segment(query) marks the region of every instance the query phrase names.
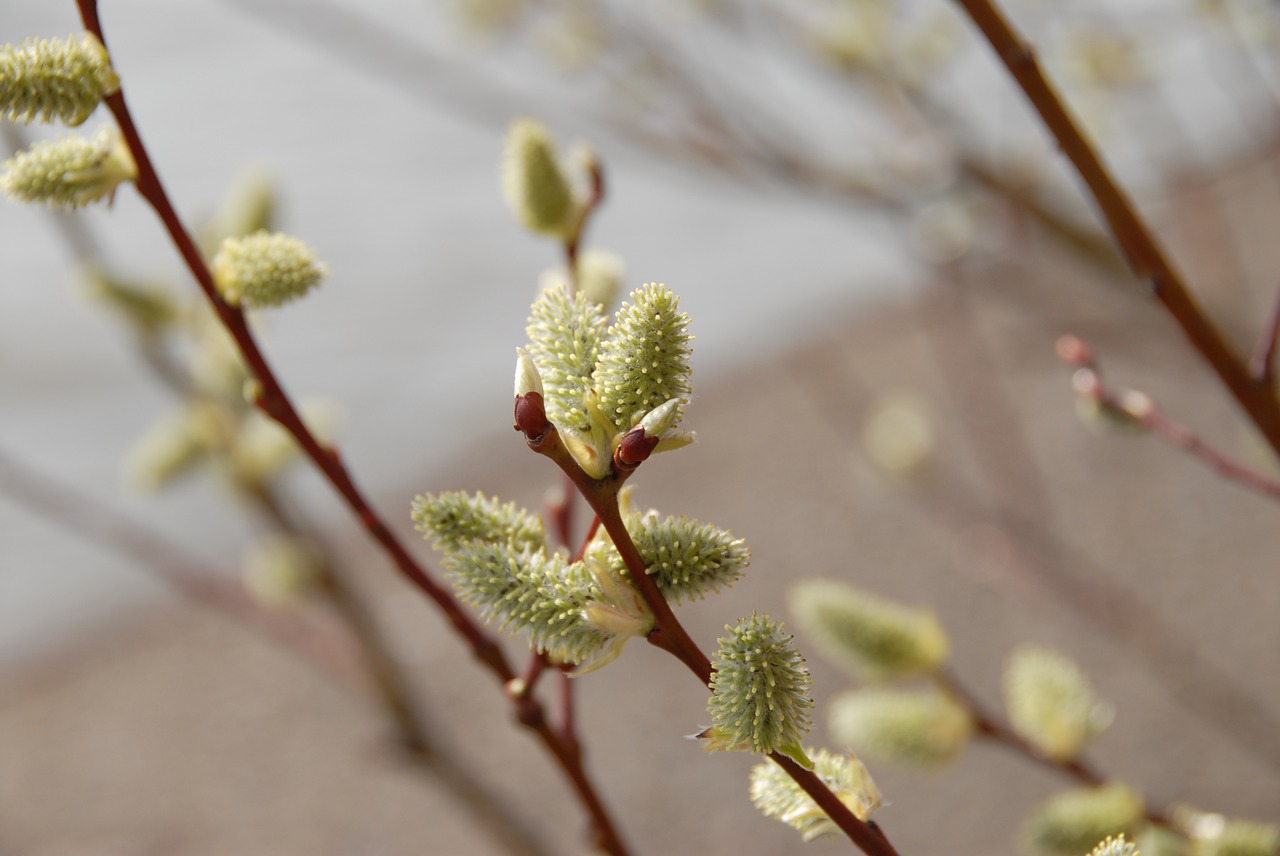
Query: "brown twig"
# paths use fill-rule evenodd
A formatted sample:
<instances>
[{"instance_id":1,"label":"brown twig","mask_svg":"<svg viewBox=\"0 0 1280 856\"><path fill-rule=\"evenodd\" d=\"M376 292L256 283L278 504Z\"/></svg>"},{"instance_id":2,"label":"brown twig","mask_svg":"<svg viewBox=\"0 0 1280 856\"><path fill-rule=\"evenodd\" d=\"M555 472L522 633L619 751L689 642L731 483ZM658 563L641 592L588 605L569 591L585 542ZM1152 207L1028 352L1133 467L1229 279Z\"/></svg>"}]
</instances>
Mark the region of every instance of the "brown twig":
<instances>
[{"instance_id":1,"label":"brown twig","mask_svg":"<svg viewBox=\"0 0 1280 856\"><path fill-rule=\"evenodd\" d=\"M548 852L533 830L526 825L486 786L436 742L427 726L426 712L416 697L410 680L393 654L374 613L314 532L297 520L274 490L264 484L240 484L241 491L274 530L302 540L316 548L319 558L320 582L323 593L358 641L374 686L396 729L398 747L431 774L449 795L475 816L479 827L496 838L509 853L542 856Z\"/></svg>"},{"instance_id":2,"label":"brown twig","mask_svg":"<svg viewBox=\"0 0 1280 856\"><path fill-rule=\"evenodd\" d=\"M617 462L607 477L595 480L582 470L562 442L554 425L547 419L540 393L533 392L519 397L516 404L516 429L522 432L530 449L552 460L573 482L597 516L624 561L631 581L654 617L654 629L646 636L649 643L668 652L679 660L706 686L710 686L713 669L708 657L691 638L647 571L647 566L624 524L618 501L618 492L635 467L623 468ZM896 856L897 852L877 825L859 820L813 771L806 770L784 755L774 751L768 756L786 771L858 848L870 856Z\"/></svg>"},{"instance_id":3,"label":"brown twig","mask_svg":"<svg viewBox=\"0 0 1280 856\"><path fill-rule=\"evenodd\" d=\"M1180 274L1166 257L1136 209L1094 150L1041 70L1031 47L1011 26L990 0L956 0L974 22L1026 95L1090 191L1136 277L1167 310L1190 343L1205 360L1274 451L1280 455L1280 407L1274 389L1259 385L1194 299Z\"/></svg>"},{"instance_id":4,"label":"brown twig","mask_svg":"<svg viewBox=\"0 0 1280 856\"><path fill-rule=\"evenodd\" d=\"M139 169L135 184L140 195L153 208L210 305L236 343L250 371L261 386L256 404L293 436L300 448L339 494L369 534L389 556L400 573L435 603L477 658L506 685L515 675L500 645L476 623L446 589L442 587L410 553L363 496L335 449L324 447L305 425L262 353L242 311L222 300L202 255L173 206L143 144L121 89L105 100ZM624 856L629 852L577 755L547 724L541 704L531 697L516 703L517 720L534 731L556 760L592 820L597 847L615 856ZM100 24L96 0L76 0L85 27L105 45L106 41Z\"/></svg>"},{"instance_id":5,"label":"brown twig","mask_svg":"<svg viewBox=\"0 0 1280 856\"><path fill-rule=\"evenodd\" d=\"M1205 441L1190 429L1166 414L1160 406L1147 394L1134 390L1116 392L1106 386L1090 348L1077 336L1062 336L1057 343L1057 352L1064 361L1076 367L1073 385L1078 395L1095 404L1107 414L1141 426L1166 443L1183 450L1227 479L1273 499L1280 500L1280 482L1231 458Z\"/></svg>"},{"instance_id":6,"label":"brown twig","mask_svg":"<svg viewBox=\"0 0 1280 856\"><path fill-rule=\"evenodd\" d=\"M1250 373L1256 383L1266 386L1272 386L1274 382L1274 367L1277 345L1280 340L1280 289L1277 289L1266 320L1266 324L1259 339L1250 362Z\"/></svg>"},{"instance_id":7,"label":"brown twig","mask_svg":"<svg viewBox=\"0 0 1280 856\"><path fill-rule=\"evenodd\" d=\"M959 681L955 674L943 668L933 676L940 687L969 712L977 733L1039 765L1073 778L1085 785L1096 788L1112 780L1079 757L1061 760L1048 756L986 709L974 694ZM1163 826L1172 826L1170 814L1160 806L1145 802L1144 817L1148 822Z\"/></svg>"},{"instance_id":8,"label":"brown twig","mask_svg":"<svg viewBox=\"0 0 1280 856\"><path fill-rule=\"evenodd\" d=\"M238 624L298 654L311 663L349 684L355 679L349 651L330 634L301 619L266 610L253 601L238 580L226 578L105 503L98 502L21 463L16 457L0 450L0 491L23 507L83 538L128 558L149 570L169 587L200 604L225 615Z\"/></svg>"}]
</instances>

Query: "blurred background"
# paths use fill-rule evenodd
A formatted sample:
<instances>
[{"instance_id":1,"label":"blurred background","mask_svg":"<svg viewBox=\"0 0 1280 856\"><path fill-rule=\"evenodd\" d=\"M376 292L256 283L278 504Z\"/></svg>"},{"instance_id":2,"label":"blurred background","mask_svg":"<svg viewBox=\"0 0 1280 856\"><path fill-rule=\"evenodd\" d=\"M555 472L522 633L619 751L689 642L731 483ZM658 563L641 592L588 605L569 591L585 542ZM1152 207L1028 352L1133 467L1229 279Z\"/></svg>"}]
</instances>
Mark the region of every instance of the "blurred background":
<instances>
[{"instance_id":1,"label":"blurred background","mask_svg":"<svg viewBox=\"0 0 1280 856\"><path fill-rule=\"evenodd\" d=\"M205 0L174 5L114 0L101 8L108 44L141 132L180 211L210 234L248 174L274 187L277 227L307 239L333 272L319 292L260 323L269 356L293 396L317 400L350 468L397 531L414 540L408 506L417 492L476 488L539 508L557 479L509 430L511 363L541 271L561 263L556 246L521 231L502 202L498 169L506 124L520 115L545 121L564 149L586 140L604 163L607 193L585 241L625 260L624 290L655 280L673 287L693 321L697 445L650 462L635 481L641 502L730 527L754 549L753 570L731 593L685 610L692 635L708 648L724 625L760 609L784 618L790 582L827 576L936 610L952 638L955 670L995 708L1007 651L1022 640L1055 646L1080 662L1117 717L1090 757L1154 801L1280 821L1280 632L1274 506L1150 437L1115 428L1078 405L1053 343L1068 332L1090 342L1110 383L1140 388L1220 449L1263 470L1275 468L1219 386L1126 271L1050 141L966 22L945 2L666 0L641 7L602 0L321 1ZM422 709L437 761L400 758L343 624L352 614L312 599L267 613L287 644L228 622L211 601L253 610L240 585L243 557L265 528L215 465L155 491L138 490L138 440L181 409L153 368L199 362L200 337L147 338L112 311L84 263L131 283L159 283L178 305L195 301L176 254L138 197L126 187L112 206L64 218L7 204L0 214L0 853L485 853L586 851L577 805L481 671L303 464L273 475L272 489L352 582ZM1263 0L1018 1L1007 8L1239 353L1253 348L1278 283L1277 55L1280 12ZM745 757L708 757L683 737L705 725L705 692L658 652L633 644L619 663L577 685L589 765L638 853L801 853L798 835L749 808ZM878 815L902 853L1016 852L1020 818L1067 781L980 743L941 775L871 767L890 804ZM72 3L5 4L0 41L65 35L81 28ZM510 810L506 832L450 774L460 768ZM819 705L855 681L811 655ZM7 129L10 149L56 130Z\"/></svg>"}]
</instances>

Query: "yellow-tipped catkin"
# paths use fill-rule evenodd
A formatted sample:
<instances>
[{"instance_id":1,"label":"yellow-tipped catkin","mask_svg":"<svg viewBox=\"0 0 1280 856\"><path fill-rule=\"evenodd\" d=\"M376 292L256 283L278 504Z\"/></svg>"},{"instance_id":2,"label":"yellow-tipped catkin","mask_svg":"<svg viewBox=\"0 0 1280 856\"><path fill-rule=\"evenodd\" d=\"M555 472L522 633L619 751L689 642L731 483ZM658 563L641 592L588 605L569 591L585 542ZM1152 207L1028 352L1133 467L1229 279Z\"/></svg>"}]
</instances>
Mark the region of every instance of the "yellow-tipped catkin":
<instances>
[{"instance_id":1,"label":"yellow-tipped catkin","mask_svg":"<svg viewBox=\"0 0 1280 856\"><path fill-rule=\"evenodd\" d=\"M519 222L532 231L561 238L569 237L579 224L581 206L564 172L546 127L533 120L521 119L513 122L508 129L502 171L503 189L508 205Z\"/></svg>"},{"instance_id":2,"label":"yellow-tipped catkin","mask_svg":"<svg viewBox=\"0 0 1280 856\"><path fill-rule=\"evenodd\" d=\"M119 79L112 69L105 47L91 33L82 33L63 40L27 40L19 45L0 45L0 116L10 121L28 124L33 121L50 122L59 121L72 126L80 125L90 116L105 97L119 90Z\"/></svg>"},{"instance_id":3,"label":"yellow-tipped catkin","mask_svg":"<svg viewBox=\"0 0 1280 856\"><path fill-rule=\"evenodd\" d=\"M1016 650L1009 659L1004 672L1004 697L1011 724L1016 731L1052 759L1062 761L1073 759L1087 742L1104 730L1110 719L1108 709L1096 700L1086 676L1074 662L1051 649L1027 646Z\"/></svg>"},{"instance_id":4,"label":"yellow-tipped catkin","mask_svg":"<svg viewBox=\"0 0 1280 856\"><path fill-rule=\"evenodd\" d=\"M1113 783L1104 786L1073 789L1055 795L1038 807L1023 827L1022 838L1028 849L1046 856L1078 856L1089 851L1099 842L1109 837L1132 833L1144 817L1143 799L1124 783Z\"/></svg>"},{"instance_id":5,"label":"yellow-tipped catkin","mask_svg":"<svg viewBox=\"0 0 1280 856\"><path fill-rule=\"evenodd\" d=\"M110 200L121 183L137 179L137 168L131 154L114 126L108 126L97 131L92 138L75 137L37 142L4 163L4 174L0 178L0 189L15 202L44 204L57 208L76 208L104 199Z\"/></svg>"},{"instance_id":6,"label":"yellow-tipped catkin","mask_svg":"<svg viewBox=\"0 0 1280 856\"><path fill-rule=\"evenodd\" d=\"M230 238L224 241L212 265L212 273L219 292L228 303L256 308L279 306L302 296L318 284L327 274L327 267L318 261L314 251L300 239L280 233L260 231L242 238Z\"/></svg>"},{"instance_id":7,"label":"yellow-tipped catkin","mask_svg":"<svg viewBox=\"0 0 1280 856\"><path fill-rule=\"evenodd\" d=\"M753 767L750 782L750 793L753 804L765 815L783 822L800 832L804 841L808 842L824 836L838 834L839 828L802 788L776 763L765 761ZM823 782L858 819L865 821L882 803L882 796L862 762L852 755L831 753L823 749L809 749L805 752L814 762L814 771Z\"/></svg>"},{"instance_id":8,"label":"yellow-tipped catkin","mask_svg":"<svg viewBox=\"0 0 1280 856\"><path fill-rule=\"evenodd\" d=\"M945 661L949 647L948 639L932 611L905 607L845 584L832 581L813 580L800 583L791 589L791 608L798 624L830 659L872 679L899 677L933 671Z\"/></svg>"},{"instance_id":9,"label":"yellow-tipped catkin","mask_svg":"<svg viewBox=\"0 0 1280 856\"><path fill-rule=\"evenodd\" d=\"M938 689L922 690L862 690L846 692L832 700L829 709L829 724L832 735L840 744L870 758L920 767L936 767L953 760L968 746L974 730L972 717L967 710Z\"/></svg>"},{"instance_id":10,"label":"yellow-tipped catkin","mask_svg":"<svg viewBox=\"0 0 1280 856\"><path fill-rule=\"evenodd\" d=\"M1109 837L1101 841L1087 856L1139 856L1139 851L1135 844L1127 840L1125 836L1122 834L1118 836Z\"/></svg>"}]
</instances>

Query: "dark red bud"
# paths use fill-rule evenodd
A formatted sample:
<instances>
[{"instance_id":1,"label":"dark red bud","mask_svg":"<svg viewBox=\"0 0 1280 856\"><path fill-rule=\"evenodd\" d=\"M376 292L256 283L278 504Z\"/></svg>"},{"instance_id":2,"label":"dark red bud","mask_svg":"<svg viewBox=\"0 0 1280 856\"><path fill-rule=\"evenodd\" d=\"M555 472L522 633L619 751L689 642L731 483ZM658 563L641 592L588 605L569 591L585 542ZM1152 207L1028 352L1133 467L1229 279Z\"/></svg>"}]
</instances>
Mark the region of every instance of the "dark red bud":
<instances>
[{"instance_id":1,"label":"dark red bud","mask_svg":"<svg viewBox=\"0 0 1280 856\"><path fill-rule=\"evenodd\" d=\"M660 438L656 436L648 436L642 428L637 427L632 429L624 435L614 455L615 464L622 468L633 468L648 459L658 444Z\"/></svg>"},{"instance_id":2,"label":"dark red bud","mask_svg":"<svg viewBox=\"0 0 1280 856\"><path fill-rule=\"evenodd\" d=\"M515 430L522 431L529 442L538 442L544 437L550 424L547 418L542 396L539 392L530 392L516 397L514 409Z\"/></svg>"}]
</instances>

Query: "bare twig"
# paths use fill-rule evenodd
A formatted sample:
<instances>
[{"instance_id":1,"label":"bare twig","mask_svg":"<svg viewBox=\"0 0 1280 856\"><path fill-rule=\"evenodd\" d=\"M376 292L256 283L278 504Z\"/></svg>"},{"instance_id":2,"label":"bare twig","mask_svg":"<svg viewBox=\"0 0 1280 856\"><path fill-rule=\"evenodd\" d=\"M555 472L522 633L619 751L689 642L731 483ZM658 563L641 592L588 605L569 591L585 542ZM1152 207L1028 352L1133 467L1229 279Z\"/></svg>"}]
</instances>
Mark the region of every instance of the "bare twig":
<instances>
[{"instance_id":1,"label":"bare twig","mask_svg":"<svg viewBox=\"0 0 1280 856\"><path fill-rule=\"evenodd\" d=\"M1266 324L1259 338L1250 362L1250 374L1259 385L1271 386L1274 382L1274 367L1277 344L1280 339L1280 289L1277 289L1266 320Z\"/></svg>"},{"instance_id":2,"label":"bare twig","mask_svg":"<svg viewBox=\"0 0 1280 856\"><path fill-rule=\"evenodd\" d=\"M1141 425L1161 440L1185 451L1229 480L1274 499L1280 499L1280 482L1234 460L1202 439L1190 429L1168 416L1150 396L1134 389L1117 393L1106 386L1090 348L1076 336L1063 336L1057 342L1057 352L1063 360L1077 368L1072 384L1079 395L1101 407L1107 414Z\"/></svg>"},{"instance_id":3,"label":"bare twig","mask_svg":"<svg viewBox=\"0 0 1280 856\"><path fill-rule=\"evenodd\" d=\"M1259 385L1200 307L1179 273L1167 258L1129 198L1118 185L1041 70L1033 51L990 0L956 0L977 26L1031 102L1090 191L1136 277L1166 309L1191 344L1206 361L1273 450L1280 456L1280 407L1273 389Z\"/></svg>"},{"instance_id":4,"label":"bare twig","mask_svg":"<svg viewBox=\"0 0 1280 856\"><path fill-rule=\"evenodd\" d=\"M1020 755L1036 764L1059 772L1089 786L1100 786L1112 780L1079 757L1063 760L1059 760L1049 757L986 709L974 694L960 682L954 673L944 669L935 674L935 679L941 688L968 711L978 734ZM1148 822L1167 827L1172 824L1169 812L1161 807L1144 800L1144 817Z\"/></svg>"},{"instance_id":5,"label":"bare twig","mask_svg":"<svg viewBox=\"0 0 1280 856\"><path fill-rule=\"evenodd\" d=\"M229 579L108 505L95 500L20 462L15 456L0 449L0 491L22 507L62 527L77 536L131 559L177 592L225 616L244 627L300 655L309 662L350 684L355 678L349 648L310 622L264 609L249 596L238 579Z\"/></svg>"}]
</instances>

